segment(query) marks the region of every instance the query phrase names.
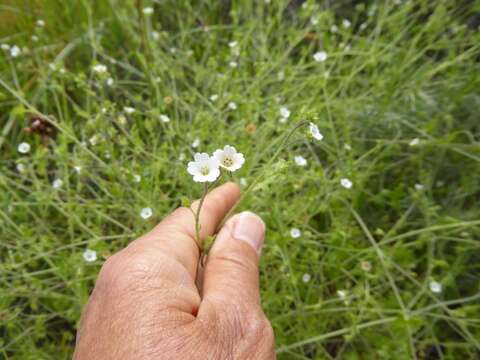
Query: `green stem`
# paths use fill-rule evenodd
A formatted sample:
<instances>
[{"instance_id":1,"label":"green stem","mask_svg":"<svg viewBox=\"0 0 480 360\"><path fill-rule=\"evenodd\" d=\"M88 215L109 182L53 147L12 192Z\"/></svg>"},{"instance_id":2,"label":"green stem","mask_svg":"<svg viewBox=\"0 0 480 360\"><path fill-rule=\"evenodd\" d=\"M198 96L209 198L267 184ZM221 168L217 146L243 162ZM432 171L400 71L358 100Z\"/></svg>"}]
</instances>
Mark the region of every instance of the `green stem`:
<instances>
[{"instance_id":1,"label":"green stem","mask_svg":"<svg viewBox=\"0 0 480 360\"><path fill-rule=\"evenodd\" d=\"M202 245L200 237L200 230L201 226L200 221L200 211L205 199L208 192L208 184L206 181L204 184L204 190L198 206L197 210L195 214L195 221L196 241L198 246L200 250L201 253L202 251Z\"/></svg>"}]
</instances>

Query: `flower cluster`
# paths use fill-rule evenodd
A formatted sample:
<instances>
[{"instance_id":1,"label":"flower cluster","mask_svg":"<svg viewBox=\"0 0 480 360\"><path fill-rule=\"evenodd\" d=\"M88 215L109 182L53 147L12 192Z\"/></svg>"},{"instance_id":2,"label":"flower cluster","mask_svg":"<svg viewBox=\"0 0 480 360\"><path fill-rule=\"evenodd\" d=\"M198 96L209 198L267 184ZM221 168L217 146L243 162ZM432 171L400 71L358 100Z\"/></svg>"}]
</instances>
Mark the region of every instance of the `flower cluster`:
<instances>
[{"instance_id":1,"label":"flower cluster","mask_svg":"<svg viewBox=\"0 0 480 360\"><path fill-rule=\"evenodd\" d=\"M241 168L245 160L243 154L236 151L234 147L227 144L223 149L219 149L214 152L212 156L206 153L196 153L194 156L194 161L189 162L187 168L188 173L192 175L195 182L213 182L220 176L220 168L223 168L230 172L233 172Z\"/></svg>"}]
</instances>

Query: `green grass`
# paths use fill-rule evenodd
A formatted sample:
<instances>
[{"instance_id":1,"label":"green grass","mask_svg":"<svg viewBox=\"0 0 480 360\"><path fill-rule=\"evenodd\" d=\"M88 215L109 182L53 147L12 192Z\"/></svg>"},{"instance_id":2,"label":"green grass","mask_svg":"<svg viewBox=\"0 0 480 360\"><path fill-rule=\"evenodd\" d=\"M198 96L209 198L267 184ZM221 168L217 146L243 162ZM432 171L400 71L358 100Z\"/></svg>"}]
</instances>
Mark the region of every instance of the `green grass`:
<instances>
[{"instance_id":1,"label":"green grass","mask_svg":"<svg viewBox=\"0 0 480 360\"><path fill-rule=\"evenodd\" d=\"M27 48L15 59L0 49L0 359L68 359L72 354L76 325L104 258L128 244L180 204L183 197L198 198L202 190L186 172L186 163L195 151L212 151L228 142L245 154L247 161L236 177L250 183L261 173L266 176L244 200L241 208L256 211L265 219L269 230L261 268L262 304L275 329L278 359L475 359L480 357L480 168L480 6L478 2L445 0L375 1L307 1L305 7L298 1L199 1L174 0L152 1L10 1L0 6L0 42ZM277 148L276 141L300 120L314 120L326 138L321 142L308 141L303 130L296 132L274 166L265 166ZM25 132L35 114L50 122L53 131L45 136ZM89 247L100 255L96 263L85 263L81 254ZM280 123L279 107L287 106L292 113L287 123ZM323 49L329 54L326 62L314 62L313 53ZM153 218L144 221L138 214L143 207L153 208ZM106 64L109 74L98 75L92 69L95 64ZM308 159L307 167L298 167L292 159L298 154ZM443 285L441 293L433 293L428 286L433 279ZM28 155L16 151L22 141L32 145ZM138 9L154 5L155 15L145 17ZM345 176L354 182L351 190L343 188L339 182ZM300 228L302 237L292 239L290 228ZM238 40L238 58L227 43ZM60 189L51 187L55 178L64 181ZM135 114L124 114L124 106L135 107ZM172 122L160 122L159 114L167 114ZM239 106L234 112L227 107L231 100ZM342 26L343 18L352 21L349 29ZM39 18L45 21L44 28L34 25ZM249 123L257 126L254 132L245 130ZM201 144L195 149L190 146L197 137ZM408 145L415 137L421 140L417 146ZM134 182L134 174L142 175L140 183ZM345 299L339 298L338 290L345 290ZM228 66L234 57L238 68ZM110 76L114 85L105 84Z\"/></svg>"}]
</instances>

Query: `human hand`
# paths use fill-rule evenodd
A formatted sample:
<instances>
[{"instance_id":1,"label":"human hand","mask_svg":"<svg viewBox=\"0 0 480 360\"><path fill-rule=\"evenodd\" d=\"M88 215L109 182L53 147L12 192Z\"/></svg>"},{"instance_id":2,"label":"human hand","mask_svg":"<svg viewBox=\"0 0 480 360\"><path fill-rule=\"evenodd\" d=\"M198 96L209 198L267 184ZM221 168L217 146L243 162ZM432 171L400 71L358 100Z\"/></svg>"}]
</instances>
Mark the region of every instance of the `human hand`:
<instances>
[{"instance_id":1,"label":"human hand","mask_svg":"<svg viewBox=\"0 0 480 360\"><path fill-rule=\"evenodd\" d=\"M74 356L74 360L143 359L275 359L275 351L273 330L260 305L258 269L259 256L264 239L265 226L261 219L252 213L245 212L232 217L223 227L209 253L205 269L197 272L199 253L195 240L194 218L188 208L178 208L151 231L133 242L123 250L107 259L100 272L94 289L81 320ZM214 232L228 211L239 198L239 188L234 184L228 183L210 192L205 199L200 216L202 239Z\"/></svg>"}]
</instances>

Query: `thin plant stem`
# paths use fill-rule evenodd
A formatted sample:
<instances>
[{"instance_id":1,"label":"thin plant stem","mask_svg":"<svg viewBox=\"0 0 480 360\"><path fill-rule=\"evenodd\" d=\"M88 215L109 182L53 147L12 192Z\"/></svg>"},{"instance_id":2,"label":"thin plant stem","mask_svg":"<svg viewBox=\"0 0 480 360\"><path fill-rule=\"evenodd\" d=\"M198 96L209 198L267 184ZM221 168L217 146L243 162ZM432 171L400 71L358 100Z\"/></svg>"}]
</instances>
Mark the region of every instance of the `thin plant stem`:
<instances>
[{"instance_id":1,"label":"thin plant stem","mask_svg":"<svg viewBox=\"0 0 480 360\"><path fill-rule=\"evenodd\" d=\"M200 250L201 253L203 251L200 236L200 230L201 226L200 221L200 212L205 199L207 194L208 194L208 184L206 181L204 184L204 190L198 206L197 210L195 214L195 223L196 241L198 246Z\"/></svg>"}]
</instances>

